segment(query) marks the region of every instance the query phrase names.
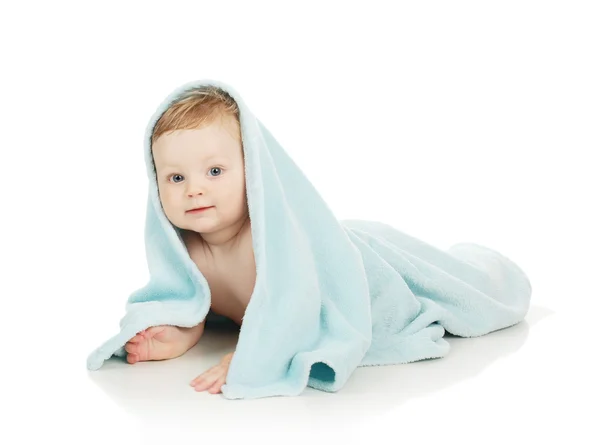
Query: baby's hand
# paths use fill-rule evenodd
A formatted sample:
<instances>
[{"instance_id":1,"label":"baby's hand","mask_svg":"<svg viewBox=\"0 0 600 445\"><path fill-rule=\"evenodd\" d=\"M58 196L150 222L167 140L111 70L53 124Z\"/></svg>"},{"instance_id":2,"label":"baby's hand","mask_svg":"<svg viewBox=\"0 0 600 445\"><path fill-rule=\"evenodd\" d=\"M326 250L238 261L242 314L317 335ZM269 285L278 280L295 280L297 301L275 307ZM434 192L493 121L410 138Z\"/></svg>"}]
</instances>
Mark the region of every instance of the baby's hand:
<instances>
[{"instance_id":1,"label":"baby's hand","mask_svg":"<svg viewBox=\"0 0 600 445\"><path fill-rule=\"evenodd\" d=\"M203 391L208 389L208 392L215 394L220 393L222 385L225 384L227 374L231 360L233 356L233 352L225 355L219 364L211 368L194 379L190 384L197 391Z\"/></svg>"}]
</instances>

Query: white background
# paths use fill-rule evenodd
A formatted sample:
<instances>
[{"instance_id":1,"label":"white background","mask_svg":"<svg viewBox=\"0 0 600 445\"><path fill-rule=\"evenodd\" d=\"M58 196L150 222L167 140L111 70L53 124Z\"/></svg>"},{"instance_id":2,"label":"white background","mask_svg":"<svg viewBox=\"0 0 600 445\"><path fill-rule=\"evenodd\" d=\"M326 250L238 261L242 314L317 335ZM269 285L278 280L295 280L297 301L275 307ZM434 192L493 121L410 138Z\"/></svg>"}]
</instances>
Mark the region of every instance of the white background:
<instances>
[{"instance_id":1,"label":"white background","mask_svg":"<svg viewBox=\"0 0 600 445\"><path fill-rule=\"evenodd\" d=\"M304 428L310 438L345 440L499 443L568 438L578 443L597 443L598 353L597 331L599 250L600 46L600 15L597 1L492 1L385 2L381 1L245 2L27 2L4 4L0 8L0 39L2 47L0 188L2 213L0 239L3 336L1 355L3 425L0 430L9 443L39 443L55 438L63 443L149 443L187 439L200 443L212 434L227 444L232 430L265 439L268 433L279 434L272 416L284 412L290 425ZM534 290L526 334L515 331L524 344L475 373L453 378L512 334L454 343L450 357L435 362L435 368L399 367L396 372L360 369L347 392L329 396L312 391L292 400L271 399L242 404L181 390L204 414L185 431L146 418L161 399L151 400L142 411L95 382L85 368L86 356L116 331L128 294L147 280L143 238L147 184L143 155L144 128L160 102L179 84L203 78L221 79L239 91L254 114L270 129L340 217L380 220L444 249L456 242L471 241L497 249L518 263L530 276ZM148 395L161 372L149 367ZM394 384L397 398L384 396Z\"/></svg>"}]
</instances>

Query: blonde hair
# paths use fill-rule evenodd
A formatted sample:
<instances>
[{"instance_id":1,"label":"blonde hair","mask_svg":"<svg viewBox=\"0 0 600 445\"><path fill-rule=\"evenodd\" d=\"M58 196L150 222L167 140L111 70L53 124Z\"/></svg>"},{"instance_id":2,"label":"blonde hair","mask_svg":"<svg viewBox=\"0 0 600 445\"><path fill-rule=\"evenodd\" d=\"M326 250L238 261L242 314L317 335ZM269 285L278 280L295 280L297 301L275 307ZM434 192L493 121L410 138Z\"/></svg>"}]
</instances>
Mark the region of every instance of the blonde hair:
<instances>
[{"instance_id":1,"label":"blonde hair","mask_svg":"<svg viewBox=\"0 0 600 445\"><path fill-rule=\"evenodd\" d=\"M184 129L196 129L212 123L218 119L228 115L236 119L239 127L239 109L237 104L233 98L224 90L215 86L201 86L184 91L168 108L161 116L154 127L151 138L151 145L153 145L158 138L164 134Z\"/></svg>"},{"instance_id":2,"label":"blonde hair","mask_svg":"<svg viewBox=\"0 0 600 445\"><path fill-rule=\"evenodd\" d=\"M233 117L240 128L240 114L238 105L231 95L221 88L209 85L189 89L185 91L168 107L155 124L151 136L151 154L153 145L160 136L179 130L201 128L227 116ZM156 176L156 168L153 156L151 157L152 170ZM242 135L238 133L240 140Z\"/></svg>"}]
</instances>

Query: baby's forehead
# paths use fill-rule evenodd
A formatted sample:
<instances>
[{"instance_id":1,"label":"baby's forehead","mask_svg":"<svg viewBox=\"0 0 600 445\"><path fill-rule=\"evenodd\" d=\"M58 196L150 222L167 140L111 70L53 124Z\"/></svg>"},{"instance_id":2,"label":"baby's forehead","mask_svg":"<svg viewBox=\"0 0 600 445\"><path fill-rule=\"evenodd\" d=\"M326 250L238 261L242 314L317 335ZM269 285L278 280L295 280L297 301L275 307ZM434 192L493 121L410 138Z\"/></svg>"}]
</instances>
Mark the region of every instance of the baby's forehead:
<instances>
[{"instance_id":1,"label":"baby's forehead","mask_svg":"<svg viewBox=\"0 0 600 445\"><path fill-rule=\"evenodd\" d=\"M171 145L166 144L155 147L152 151L152 156L156 164L162 168L177 167L191 163L198 164L202 164L216 162L228 162L234 159L238 150L231 147L226 147L220 144L207 144L207 146L193 145Z\"/></svg>"}]
</instances>

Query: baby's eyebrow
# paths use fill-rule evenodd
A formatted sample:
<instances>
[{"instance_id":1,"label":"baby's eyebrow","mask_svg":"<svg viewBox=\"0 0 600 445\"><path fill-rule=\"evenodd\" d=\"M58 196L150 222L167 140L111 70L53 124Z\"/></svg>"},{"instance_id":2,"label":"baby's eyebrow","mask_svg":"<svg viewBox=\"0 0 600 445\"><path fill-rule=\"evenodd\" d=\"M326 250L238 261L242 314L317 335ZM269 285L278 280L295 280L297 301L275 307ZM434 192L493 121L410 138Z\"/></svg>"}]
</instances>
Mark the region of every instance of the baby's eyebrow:
<instances>
[{"instance_id":1,"label":"baby's eyebrow","mask_svg":"<svg viewBox=\"0 0 600 445\"><path fill-rule=\"evenodd\" d=\"M204 159L207 161L209 161L214 159L225 160L229 160L229 158L227 156L223 155L214 155ZM175 165L168 164L164 165L164 168L179 168L179 166Z\"/></svg>"}]
</instances>

